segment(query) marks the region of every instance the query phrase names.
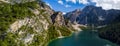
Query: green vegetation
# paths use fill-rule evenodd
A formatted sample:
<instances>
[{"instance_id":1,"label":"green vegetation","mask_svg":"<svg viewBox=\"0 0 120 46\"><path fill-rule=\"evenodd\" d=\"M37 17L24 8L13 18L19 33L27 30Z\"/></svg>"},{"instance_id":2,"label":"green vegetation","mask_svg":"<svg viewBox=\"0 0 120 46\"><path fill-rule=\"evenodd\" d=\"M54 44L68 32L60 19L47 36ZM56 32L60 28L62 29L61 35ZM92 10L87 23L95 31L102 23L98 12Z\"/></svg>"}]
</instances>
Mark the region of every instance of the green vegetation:
<instances>
[{"instance_id":1,"label":"green vegetation","mask_svg":"<svg viewBox=\"0 0 120 46\"><path fill-rule=\"evenodd\" d=\"M58 27L58 28L60 31L63 37L64 36L69 36L72 32L71 31L73 30L69 30L67 27L63 26L60 26L62 27Z\"/></svg>"},{"instance_id":2,"label":"green vegetation","mask_svg":"<svg viewBox=\"0 0 120 46\"><path fill-rule=\"evenodd\" d=\"M58 26L52 25L50 19L50 14L48 17L48 13L42 14L46 11L44 9L40 9L40 7L37 1L32 1L34 2L19 3L20 4L16 3L13 5L14 4L0 3L0 46L19 46L17 45L21 46L25 46L24 42L21 40L20 41L20 37L22 39L26 37L28 33L30 34L34 34L34 39L33 37L32 43L28 44L28 46L36 46L40 45L42 46L46 46L47 43L54 39L58 38L60 35L58 31L57 30L61 31L59 32L62 33L62 36L69 36L71 34L71 30L64 26ZM42 19L46 19L47 21L50 25L46 31L43 29L44 31L39 32L39 33L34 31L33 29L35 28L29 26L28 24L23 26L22 27L18 29L19 30L13 33L9 32L7 32L9 28L10 24L11 24L16 21L21 19L25 19L23 18L30 18L35 19L35 22L40 24L37 25L40 25L42 28L43 24L42 26L41 22L38 22L40 18L42 21ZM35 15L31 10L33 9L38 9L40 11L40 15L44 16L43 17L43 18L40 16ZM21 34L19 34L20 31L24 32Z\"/></svg>"},{"instance_id":3,"label":"green vegetation","mask_svg":"<svg viewBox=\"0 0 120 46\"><path fill-rule=\"evenodd\" d=\"M110 24L105 27L98 29L99 31L99 35L100 37L111 41L120 45L120 15L117 15L119 16L115 18L111 23L112 24Z\"/></svg>"},{"instance_id":4,"label":"green vegetation","mask_svg":"<svg viewBox=\"0 0 120 46\"><path fill-rule=\"evenodd\" d=\"M116 23L118 24L113 24L105 27L103 28L98 29L99 31L99 36L105 39L107 39L115 43L120 44L120 23Z\"/></svg>"},{"instance_id":5,"label":"green vegetation","mask_svg":"<svg viewBox=\"0 0 120 46\"><path fill-rule=\"evenodd\" d=\"M80 28L85 31L92 30L93 30L93 28L91 26L87 26L87 27L80 26L79 28ZM97 29L95 28L94 28L95 31Z\"/></svg>"},{"instance_id":6,"label":"green vegetation","mask_svg":"<svg viewBox=\"0 0 120 46\"><path fill-rule=\"evenodd\" d=\"M10 24L14 22L14 21L18 19L22 19L26 17L32 17L30 16L34 15L30 10L29 8L31 8L31 9L35 7L37 7L37 4L36 6L37 2L27 2L29 3L20 4L10 5L12 4L1 3L0 6L0 26L1 24L0 28L0 32L6 32L4 31L7 30ZM1 34L2 33L0 33L0 34Z\"/></svg>"},{"instance_id":7,"label":"green vegetation","mask_svg":"<svg viewBox=\"0 0 120 46\"><path fill-rule=\"evenodd\" d=\"M64 26L60 26L60 27L58 26L51 25L50 28L48 29L48 35L49 37L48 37L48 42L50 42L51 40L53 40L57 38L60 36L59 32L58 31L60 31L61 34L62 34L62 36L69 36L72 33L71 30L69 30L67 27ZM59 30L57 31L57 30Z\"/></svg>"},{"instance_id":8,"label":"green vegetation","mask_svg":"<svg viewBox=\"0 0 120 46\"><path fill-rule=\"evenodd\" d=\"M7 35L2 37L2 35L0 41L0 46L17 46L17 43L14 39L18 38L17 37L17 33L16 35L12 33L7 33Z\"/></svg>"},{"instance_id":9,"label":"green vegetation","mask_svg":"<svg viewBox=\"0 0 120 46\"><path fill-rule=\"evenodd\" d=\"M72 33L71 30L70 31L67 27L63 26L60 27L52 26L48 29L49 39L53 39L59 37L60 36L58 32L59 30L62 35L63 36L68 36ZM57 30L58 30L58 31L57 32Z\"/></svg>"},{"instance_id":10,"label":"green vegetation","mask_svg":"<svg viewBox=\"0 0 120 46\"><path fill-rule=\"evenodd\" d=\"M14 40L19 37L15 32L14 34L9 32L8 33L6 32L8 29L10 25L11 24L17 20L20 19L24 19L26 17L30 18L31 17L34 15L30 9L33 9L39 7L37 6L38 2L34 1L35 2L30 2L18 4L17 3L13 5L5 3L0 3L0 46L17 46L17 41ZM28 31L29 29L31 34L32 33L31 29L32 31L32 28L28 27L29 28ZM22 42L20 45L22 46Z\"/></svg>"},{"instance_id":11,"label":"green vegetation","mask_svg":"<svg viewBox=\"0 0 120 46\"><path fill-rule=\"evenodd\" d=\"M59 37L59 33L57 32L57 28L55 26L51 26L48 30L48 33L49 39L54 39L58 37Z\"/></svg>"},{"instance_id":12,"label":"green vegetation","mask_svg":"<svg viewBox=\"0 0 120 46\"><path fill-rule=\"evenodd\" d=\"M18 28L19 31L17 32L21 31L25 32L30 33L30 34L35 33L35 32L31 26L30 28L27 24L26 26L22 26L19 30Z\"/></svg>"},{"instance_id":13,"label":"green vegetation","mask_svg":"<svg viewBox=\"0 0 120 46\"><path fill-rule=\"evenodd\" d=\"M45 42L44 38L42 37L44 36L36 35L35 35L33 40L31 44L27 46L37 46ZM47 39L46 38L46 40L47 40Z\"/></svg>"},{"instance_id":14,"label":"green vegetation","mask_svg":"<svg viewBox=\"0 0 120 46\"><path fill-rule=\"evenodd\" d=\"M81 28L83 30L91 30L87 27L79 26L79 28Z\"/></svg>"}]
</instances>

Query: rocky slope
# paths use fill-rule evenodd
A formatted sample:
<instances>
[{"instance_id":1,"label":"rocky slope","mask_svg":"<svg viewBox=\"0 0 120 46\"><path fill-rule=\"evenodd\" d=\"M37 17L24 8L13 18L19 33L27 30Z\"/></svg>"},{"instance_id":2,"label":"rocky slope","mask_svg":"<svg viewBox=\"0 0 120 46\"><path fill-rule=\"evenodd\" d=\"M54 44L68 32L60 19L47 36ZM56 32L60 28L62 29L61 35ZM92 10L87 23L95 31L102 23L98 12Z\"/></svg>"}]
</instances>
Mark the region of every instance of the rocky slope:
<instances>
[{"instance_id":1,"label":"rocky slope","mask_svg":"<svg viewBox=\"0 0 120 46\"><path fill-rule=\"evenodd\" d=\"M53 24L61 26L59 25L65 25L65 21L63 16L62 13L63 12L56 12L52 15L51 16L51 17Z\"/></svg>"},{"instance_id":2,"label":"rocky slope","mask_svg":"<svg viewBox=\"0 0 120 46\"><path fill-rule=\"evenodd\" d=\"M64 18L70 20L72 22L70 23L75 23L76 22L76 18L81 14L81 10L79 9L77 9L71 12L66 13L64 16Z\"/></svg>"},{"instance_id":3,"label":"rocky slope","mask_svg":"<svg viewBox=\"0 0 120 46\"><path fill-rule=\"evenodd\" d=\"M77 16L77 22L80 24L86 25L85 24L92 26L90 25L94 24L94 26L101 26L106 25L111 23L115 18L116 17L117 17L119 13L120 15L120 10L115 10L113 9L109 10L105 10L100 7L96 7L91 5L90 6L86 6L82 11L82 12L79 16L78 18Z\"/></svg>"},{"instance_id":4,"label":"rocky slope","mask_svg":"<svg viewBox=\"0 0 120 46\"><path fill-rule=\"evenodd\" d=\"M72 32L74 30L71 25L71 24L65 22L64 17L63 17L61 12L56 12L53 10L43 2L39 1L33 0L27 2L21 3L21 1L16 3L14 2L17 2L13 0L12 3L10 1L0 0L0 17L1 15L0 20L0 46L47 46L48 42L49 42L54 39L58 38L62 36L69 36ZM10 2L11 3L6 3L6 2ZM24 1L26 0L22 0ZM68 25L70 26L67 26Z\"/></svg>"}]
</instances>

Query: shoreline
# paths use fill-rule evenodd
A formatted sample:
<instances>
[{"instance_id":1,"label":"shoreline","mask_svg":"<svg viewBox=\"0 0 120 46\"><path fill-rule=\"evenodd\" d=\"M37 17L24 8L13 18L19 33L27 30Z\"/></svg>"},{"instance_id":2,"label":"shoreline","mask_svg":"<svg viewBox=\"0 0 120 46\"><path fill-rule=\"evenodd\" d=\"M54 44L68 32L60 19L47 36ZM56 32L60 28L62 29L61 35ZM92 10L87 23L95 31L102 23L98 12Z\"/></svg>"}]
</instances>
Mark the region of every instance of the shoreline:
<instances>
[{"instance_id":1,"label":"shoreline","mask_svg":"<svg viewBox=\"0 0 120 46\"><path fill-rule=\"evenodd\" d=\"M54 41L55 40L68 37L72 36L73 33L78 31L75 31L71 32L72 33L68 36L61 36L63 37L60 36L54 39L51 39L46 45L48 46L50 42ZM79 30L78 32L80 32Z\"/></svg>"}]
</instances>

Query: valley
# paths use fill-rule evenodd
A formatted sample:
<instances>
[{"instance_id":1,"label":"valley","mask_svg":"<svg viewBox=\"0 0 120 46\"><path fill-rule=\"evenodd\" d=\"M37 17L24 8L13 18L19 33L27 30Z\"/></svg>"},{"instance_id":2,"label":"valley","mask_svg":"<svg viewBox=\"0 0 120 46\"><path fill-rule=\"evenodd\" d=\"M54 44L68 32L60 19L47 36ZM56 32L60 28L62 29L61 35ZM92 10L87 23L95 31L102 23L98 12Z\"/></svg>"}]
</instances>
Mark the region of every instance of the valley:
<instances>
[{"instance_id":1,"label":"valley","mask_svg":"<svg viewBox=\"0 0 120 46\"><path fill-rule=\"evenodd\" d=\"M119 46L120 44L120 10L112 9L108 10L104 10L102 7L98 7L91 5L89 5L85 7L82 9L77 9L73 11L67 12L65 15L64 12L54 10L52 7L42 0L6 0L0 0L0 46Z\"/></svg>"}]
</instances>

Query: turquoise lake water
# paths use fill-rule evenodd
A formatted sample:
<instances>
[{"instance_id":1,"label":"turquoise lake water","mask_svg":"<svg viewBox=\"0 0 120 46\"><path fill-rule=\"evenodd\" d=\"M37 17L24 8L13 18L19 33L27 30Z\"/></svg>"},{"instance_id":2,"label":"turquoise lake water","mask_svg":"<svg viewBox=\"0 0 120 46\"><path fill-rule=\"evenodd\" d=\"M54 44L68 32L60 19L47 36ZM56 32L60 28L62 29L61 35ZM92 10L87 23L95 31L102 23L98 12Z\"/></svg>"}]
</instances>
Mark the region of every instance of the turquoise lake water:
<instances>
[{"instance_id":1,"label":"turquoise lake water","mask_svg":"<svg viewBox=\"0 0 120 46\"><path fill-rule=\"evenodd\" d=\"M75 32L71 35L73 36L62 38L60 38L52 41L47 45L50 46L117 46L117 45L107 40L103 39L99 37L98 36L97 32L91 31L81 31L79 32Z\"/></svg>"}]
</instances>

